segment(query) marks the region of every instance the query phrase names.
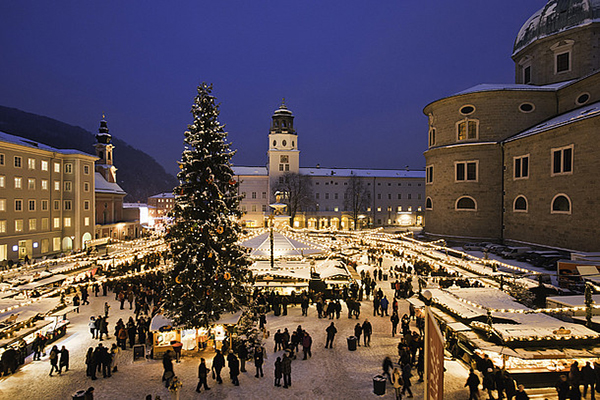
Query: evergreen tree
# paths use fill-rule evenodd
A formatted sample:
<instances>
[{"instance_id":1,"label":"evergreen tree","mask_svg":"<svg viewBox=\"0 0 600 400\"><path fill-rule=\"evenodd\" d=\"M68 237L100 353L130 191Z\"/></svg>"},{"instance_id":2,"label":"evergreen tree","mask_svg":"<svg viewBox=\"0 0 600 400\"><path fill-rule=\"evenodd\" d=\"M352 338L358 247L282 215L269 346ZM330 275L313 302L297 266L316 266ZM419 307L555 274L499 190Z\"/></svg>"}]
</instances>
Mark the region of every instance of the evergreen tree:
<instances>
[{"instance_id":1,"label":"evergreen tree","mask_svg":"<svg viewBox=\"0 0 600 400\"><path fill-rule=\"evenodd\" d=\"M192 106L193 122L185 133L185 145L180 163L179 184L175 189L175 203L170 215L174 219L166 238L173 257L173 268L167 276L163 307L166 315L172 319L175 325L187 327L206 326L219 319L222 313L238 310L247 303L251 274L247 267L248 263L244 250L237 244L240 231L239 219L241 215L239 209L238 182L235 181L230 161L234 153L227 142L227 134L218 120L219 110L212 93L212 86L202 83L197 89L197 95Z\"/></svg>"}]
</instances>

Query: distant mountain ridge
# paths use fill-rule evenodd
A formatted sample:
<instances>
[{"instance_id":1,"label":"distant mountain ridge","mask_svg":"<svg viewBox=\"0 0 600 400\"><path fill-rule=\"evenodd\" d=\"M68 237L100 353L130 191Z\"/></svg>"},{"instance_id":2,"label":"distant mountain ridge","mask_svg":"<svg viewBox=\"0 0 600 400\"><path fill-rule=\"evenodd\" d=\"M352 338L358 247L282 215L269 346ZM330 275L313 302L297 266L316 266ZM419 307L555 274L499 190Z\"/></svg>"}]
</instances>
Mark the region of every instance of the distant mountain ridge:
<instances>
[{"instance_id":1,"label":"distant mountain ridge","mask_svg":"<svg viewBox=\"0 0 600 400\"><path fill-rule=\"evenodd\" d=\"M78 126L73 126L51 118L30 113L14 108L0 106L0 131L26 138L60 149L76 149L94 155L95 151L93 146L96 141L94 134ZM125 142L113 136L112 141L115 146L113 154L116 166L118 170L117 175L118 184L128 193L125 198L125 202L146 202L148 197L163 192L171 192L177 184L177 178L166 172L164 168L150 156L143 151L133 148Z\"/></svg>"}]
</instances>

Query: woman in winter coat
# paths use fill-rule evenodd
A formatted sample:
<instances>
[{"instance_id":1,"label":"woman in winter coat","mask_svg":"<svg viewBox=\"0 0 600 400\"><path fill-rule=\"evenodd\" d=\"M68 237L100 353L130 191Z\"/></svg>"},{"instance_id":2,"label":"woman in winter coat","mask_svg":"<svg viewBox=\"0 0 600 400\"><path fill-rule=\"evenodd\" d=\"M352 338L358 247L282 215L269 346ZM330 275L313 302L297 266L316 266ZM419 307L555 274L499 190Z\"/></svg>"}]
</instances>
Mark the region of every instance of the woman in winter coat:
<instances>
[{"instance_id":1,"label":"woman in winter coat","mask_svg":"<svg viewBox=\"0 0 600 400\"><path fill-rule=\"evenodd\" d=\"M281 357L277 357L277 359L274 364L275 369L274 372L275 378L274 382L274 386L279 387L281 386L281 380L283 373Z\"/></svg>"},{"instance_id":2,"label":"woman in winter coat","mask_svg":"<svg viewBox=\"0 0 600 400\"><path fill-rule=\"evenodd\" d=\"M51 365L51 369L49 375L50 376L52 376L52 373L56 370L60 376L60 371L58 367L59 357L59 351L56 345L54 345L51 350L50 353L49 357Z\"/></svg>"},{"instance_id":3,"label":"woman in winter coat","mask_svg":"<svg viewBox=\"0 0 600 400\"><path fill-rule=\"evenodd\" d=\"M401 400L402 398L402 388L404 384L400 371L398 368L394 368L393 372L391 376L391 382L394 388L396 397L396 400Z\"/></svg>"}]
</instances>

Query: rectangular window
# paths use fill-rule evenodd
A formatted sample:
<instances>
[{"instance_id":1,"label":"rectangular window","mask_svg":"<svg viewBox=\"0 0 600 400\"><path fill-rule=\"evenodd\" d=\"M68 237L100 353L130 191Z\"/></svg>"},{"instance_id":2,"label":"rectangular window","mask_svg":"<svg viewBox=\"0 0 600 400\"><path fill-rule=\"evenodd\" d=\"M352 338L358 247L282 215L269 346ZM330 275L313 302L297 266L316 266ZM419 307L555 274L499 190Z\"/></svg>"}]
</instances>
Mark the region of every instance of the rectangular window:
<instances>
[{"instance_id":1,"label":"rectangular window","mask_svg":"<svg viewBox=\"0 0 600 400\"><path fill-rule=\"evenodd\" d=\"M72 202L69 200L65 200L64 203L64 210L68 211L72 209Z\"/></svg>"},{"instance_id":2,"label":"rectangular window","mask_svg":"<svg viewBox=\"0 0 600 400\"><path fill-rule=\"evenodd\" d=\"M71 218L69 217L65 217L64 220L64 227L71 227Z\"/></svg>"},{"instance_id":3,"label":"rectangular window","mask_svg":"<svg viewBox=\"0 0 600 400\"><path fill-rule=\"evenodd\" d=\"M34 170L35 168L35 159L29 158L28 161L28 167L30 170Z\"/></svg>"},{"instance_id":4,"label":"rectangular window","mask_svg":"<svg viewBox=\"0 0 600 400\"><path fill-rule=\"evenodd\" d=\"M334 199L336 199L337 201L338 197L338 193L335 193L334 195Z\"/></svg>"},{"instance_id":5,"label":"rectangular window","mask_svg":"<svg viewBox=\"0 0 600 400\"><path fill-rule=\"evenodd\" d=\"M41 242L41 253L47 253L49 250L49 240L47 239L42 239Z\"/></svg>"},{"instance_id":6,"label":"rectangular window","mask_svg":"<svg viewBox=\"0 0 600 400\"><path fill-rule=\"evenodd\" d=\"M457 124L457 141L476 139L478 138L478 120L465 120Z\"/></svg>"},{"instance_id":7,"label":"rectangular window","mask_svg":"<svg viewBox=\"0 0 600 400\"><path fill-rule=\"evenodd\" d=\"M571 53L567 52L565 53L557 54L556 57L556 73L566 72L570 71L570 54Z\"/></svg>"},{"instance_id":8,"label":"rectangular window","mask_svg":"<svg viewBox=\"0 0 600 400\"><path fill-rule=\"evenodd\" d=\"M53 218L53 228L60 228L60 218L56 217L57 218Z\"/></svg>"},{"instance_id":9,"label":"rectangular window","mask_svg":"<svg viewBox=\"0 0 600 400\"><path fill-rule=\"evenodd\" d=\"M22 157L18 156L15 156L14 159L14 167L17 168L21 168L22 166Z\"/></svg>"},{"instance_id":10,"label":"rectangular window","mask_svg":"<svg viewBox=\"0 0 600 400\"><path fill-rule=\"evenodd\" d=\"M88 182L84 182L84 192L89 192L90 189L89 184Z\"/></svg>"},{"instance_id":11,"label":"rectangular window","mask_svg":"<svg viewBox=\"0 0 600 400\"><path fill-rule=\"evenodd\" d=\"M44 190L48 190L48 180L42 179L41 182L41 189Z\"/></svg>"},{"instance_id":12,"label":"rectangular window","mask_svg":"<svg viewBox=\"0 0 600 400\"><path fill-rule=\"evenodd\" d=\"M22 189L22 178L20 177L15 177L14 180L14 188L17 189Z\"/></svg>"},{"instance_id":13,"label":"rectangular window","mask_svg":"<svg viewBox=\"0 0 600 400\"><path fill-rule=\"evenodd\" d=\"M267 210L267 206L263 204L262 207L262 212L266 212Z\"/></svg>"},{"instance_id":14,"label":"rectangular window","mask_svg":"<svg viewBox=\"0 0 600 400\"><path fill-rule=\"evenodd\" d=\"M262 192L262 199L266 199L267 197L267 193L266 192Z\"/></svg>"},{"instance_id":15,"label":"rectangular window","mask_svg":"<svg viewBox=\"0 0 600 400\"><path fill-rule=\"evenodd\" d=\"M252 192L251 198L254 199L258 198L257 197L257 192Z\"/></svg>"},{"instance_id":16,"label":"rectangular window","mask_svg":"<svg viewBox=\"0 0 600 400\"><path fill-rule=\"evenodd\" d=\"M431 184L433 183L434 169L433 165L431 165L426 167L426 184Z\"/></svg>"},{"instance_id":17,"label":"rectangular window","mask_svg":"<svg viewBox=\"0 0 600 400\"><path fill-rule=\"evenodd\" d=\"M42 160L41 163L41 170L44 171L48 171L48 161Z\"/></svg>"},{"instance_id":18,"label":"rectangular window","mask_svg":"<svg viewBox=\"0 0 600 400\"><path fill-rule=\"evenodd\" d=\"M23 200L19 199L16 199L15 202L15 211L23 211Z\"/></svg>"},{"instance_id":19,"label":"rectangular window","mask_svg":"<svg viewBox=\"0 0 600 400\"><path fill-rule=\"evenodd\" d=\"M31 211L35 211L36 209L36 200L30 199L28 202L28 210Z\"/></svg>"},{"instance_id":20,"label":"rectangular window","mask_svg":"<svg viewBox=\"0 0 600 400\"><path fill-rule=\"evenodd\" d=\"M84 174L87 175L89 174L89 167L88 165L84 165L83 168Z\"/></svg>"},{"instance_id":21,"label":"rectangular window","mask_svg":"<svg viewBox=\"0 0 600 400\"><path fill-rule=\"evenodd\" d=\"M325 199L329 199L329 193L325 193Z\"/></svg>"},{"instance_id":22,"label":"rectangular window","mask_svg":"<svg viewBox=\"0 0 600 400\"><path fill-rule=\"evenodd\" d=\"M53 205L53 209L55 210L59 210L60 208L60 201L58 200L54 200Z\"/></svg>"},{"instance_id":23,"label":"rectangular window","mask_svg":"<svg viewBox=\"0 0 600 400\"><path fill-rule=\"evenodd\" d=\"M65 172L65 173L70 174L72 173L72 165L71 163L67 163L64 168Z\"/></svg>"},{"instance_id":24,"label":"rectangular window","mask_svg":"<svg viewBox=\"0 0 600 400\"><path fill-rule=\"evenodd\" d=\"M285 164L285 170L286 172L289 171L289 164Z\"/></svg>"},{"instance_id":25,"label":"rectangular window","mask_svg":"<svg viewBox=\"0 0 600 400\"><path fill-rule=\"evenodd\" d=\"M523 69L523 82L524 84L528 84L531 83L531 66L528 66Z\"/></svg>"},{"instance_id":26,"label":"rectangular window","mask_svg":"<svg viewBox=\"0 0 600 400\"><path fill-rule=\"evenodd\" d=\"M552 176L557 175L571 174L573 170L573 145L564 147L552 149Z\"/></svg>"},{"instance_id":27,"label":"rectangular window","mask_svg":"<svg viewBox=\"0 0 600 400\"><path fill-rule=\"evenodd\" d=\"M54 172L56 173L60 173L60 164L58 163L54 163Z\"/></svg>"},{"instance_id":28,"label":"rectangular window","mask_svg":"<svg viewBox=\"0 0 600 400\"><path fill-rule=\"evenodd\" d=\"M6 199L0 199L0 211L2 212L6 211Z\"/></svg>"},{"instance_id":29,"label":"rectangular window","mask_svg":"<svg viewBox=\"0 0 600 400\"><path fill-rule=\"evenodd\" d=\"M284 164L279 164L279 171L284 171Z\"/></svg>"},{"instance_id":30,"label":"rectangular window","mask_svg":"<svg viewBox=\"0 0 600 400\"><path fill-rule=\"evenodd\" d=\"M89 210L90 206L90 202L86 200L85 202L84 200L84 210Z\"/></svg>"},{"instance_id":31,"label":"rectangular window","mask_svg":"<svg viewBox=\"0 0 600 400\"><path fill-rule=\"evenodd\" d=\"M0 175L0 188L5 188L6 184L6 179L4 175Z\"/></svg>"},{"instance_id":32,"label":"rectangular window","mask_svg":"<svg viewBox=\"0 0 600 400\"><path fill-rule=\"evenodd\" d=\"M56 191L60 191L60 181L55 181L54 184L54 190Z\"/></svg>"},{"instance_id":33,"label":"rectangular window","mask_svg":"<svg viewBox=\"0 0 600 400\"><path fill-rule=\"evenodd\" d=\"M0 166L4 166L5 164L5 155L1 153L0 154Z\"/></svg>"},{"instance_id":34,"label":"rectangular window","mask_svg":"<svg viewBox=\"0 0 600 400\"><path fill-rule=\"evenodd\" d=\"M90 224L90 217L85 217L84 220L84 226L89 226Z\"/></svg>"},{"instance_id":35,"label":"rectangular window","mask_svg":"<svg viewBox=\"0 0 600 400\"><path fill-rule=\"evenodd\" d=\"M66 192L70 192L72 189L72 182L70 181L65 181L64 184L64 189Z\"/></svg>"},{"instance_id":36,"label":"rectangular window","mask_svg":"<svg viewBox=\"0 0 600 400\"><path fill-rule=\"evenodd\" d=\"M29 219L28 224L29 222L29 230L31 231L35 231L37 227L36 222L38 220L34 219Z\"/></svg>"},{"instance_id":37,"label":"rectangular window","mask_svg":"<svg viewBox=\"0 0 600 400\"><path fill-rule=\"evenodd\" d=\"M455 182L468 181L478 181L478 161L465 161L463 162L455 162Z\"/></svg>"},{"instance_id":38,"label":"rectangular window","mask_svg":"<svg viewBox=\"0 0 600 400\"><path fill-rule=\"evenodd\" d=\"M381 207L377 207L377 212L381 212Z\"/></svg>"},{"instance_id":39,"label":"rectangular window","mask_svg":"<svg viewBox=\"0 0 600 400\"><path fill-rule=\"evenodd\" d=\"M5 220L0 220L0 233L6 233L7 231L7 221Z\"/></svg>"},{"instance_id":40,"label":"rectangular window","mask_svg":"<svg viewBox=\"0 0 600 400\"><path fill-rule=\"evenodd\" d=\"M514 179L523 179L529 177L529 154L524 156L514 157Z\"/></svg>"},{"instance_id":41,"label":"rectangular window","mask_svg":"<svg viewBox=\"0 0 600 400\"><path fill-rule=\"evenodd\" d=\"M398 193L400 194L397 194L397 198L398 200L402 199L402 194Z\"/></svg>"},{"instance_id":42,"label":"rectangular window","mask_svg":"<svg viewBox=\"0 0 600 400\"><path fill-rule=\"evenodd\" d=\"M251 208L252 212L256 212L257 210L257 205L255 204L253 204Z\"/></svg>"},{"instance_id":43,"label":"rectangular window","mask_svg":"<svg viewBox=\"0 0 600 400\"><path fill-rule=\"evenodd\" d=\"M18 219L16 220L15 221L15 232L22 232L23 230L23 221L22 219Z\"/></svg>"},{"instance_id":44,"label":"rectangular window","mask_svg":"<svg viewBox=\"0 0 600 400\"><path fill-rule=\"evenodd\" d=\"M54 238L53 239L53 251L60 251L61 249L61 241L60 237L56 237Z\"/></svg>"},{"instance_id":45,"label":"rectangular window","mask_svg":"<svg viewBox=\"0 0 600 400\"><path fill-rule=\"evenodd\" d=\"M397 212L401 212L402 210L402 206L398 206L397 208Z\"/></svg>"},{"instance_id":46,"label":"rectangular window","mask_svg":"<svg viewBox=\"0 0 600 400\"><path fill-rule=\"evenodd\" d=\"M318 199L320 198L320 193L316 193L315 195L317 200Z\"/></svg>"},{"instance_id":47,"label":"rectangular window","mask_svg":"<svg viewBox=\"0 0 600 400\"><path fill-rule=\"evenodd\" d=\"M35 179L33 178L28 178L28 189L31 190L35 190Z\"/></svg>"},{"instance_id":48,"label":"rectangular window","mask_svg":"<svg viewBox=\"0 0 600 400\"><path fill-rule=\"evenodd\" d=\"M48 209L48 200L42 200L41 203L41 210L43 211L47 211Z\"/></svg>"},{"instance_id":49,"label":"rectangular window","mask_svg":"<svg viewBox=\"0 0 600 400\"><path fill-rule=\"evenodd\" d=\"M413 196L409 193L407 196L407 200L408 198L410 200L412 197Z\"/></svg>"}]
</instances>

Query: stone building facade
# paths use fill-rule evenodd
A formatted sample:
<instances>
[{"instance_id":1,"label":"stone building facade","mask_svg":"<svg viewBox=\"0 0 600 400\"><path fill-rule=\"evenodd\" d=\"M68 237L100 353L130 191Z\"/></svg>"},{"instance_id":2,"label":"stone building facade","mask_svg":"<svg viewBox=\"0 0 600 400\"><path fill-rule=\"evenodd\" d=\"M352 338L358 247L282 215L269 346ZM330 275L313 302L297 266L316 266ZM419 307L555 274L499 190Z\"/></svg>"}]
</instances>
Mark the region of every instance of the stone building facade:
<instances>
[{"instance_id":1,"label":"stone building facade","mask_svg":"<svg viewBox=\"0 0 600 400\"><path fill-rule=\"evenodd\" d=\"M351 229L363 227L394 226L403 227L423 224L423 212L425 197L425 173L421 170L384 170L341 168L301 167L298 135L294 127L294 115L283 103L273 114L269 134L268 160L265 166L234 166L233 170L239 183L239 192L244 197L240 205L244 214L243 221L247 227L265 227L272 212L270 205L275 202L274 192L286 173L300 174L309 177L310 187L313 197L310 205L303 207L291 223L295 228L326 229ZM360 212L360 221L355 222L352 214L346 204L345 198L349 182L354 178L359 179L368 199Z\"/></svg>"},{"instance_id":2,"label":"stone building facade","mask_svg":"<svg viewBox=\"0 0 600 400\"><path fill-rule=\"evenodd\" d=\"M516 84L482 84L431 103L423 109L429 120L429 146L426 152L426 177L425 232L432 236L497 241L583 251L600 251L600 244L597 235L600 218L600 181L594 172L600 159L600 143L598 136L600 121L600 0L550 0L545 7L536 13L523 25L516 39L512 57L515 63Z\"/></svg>"}]
</instances>

